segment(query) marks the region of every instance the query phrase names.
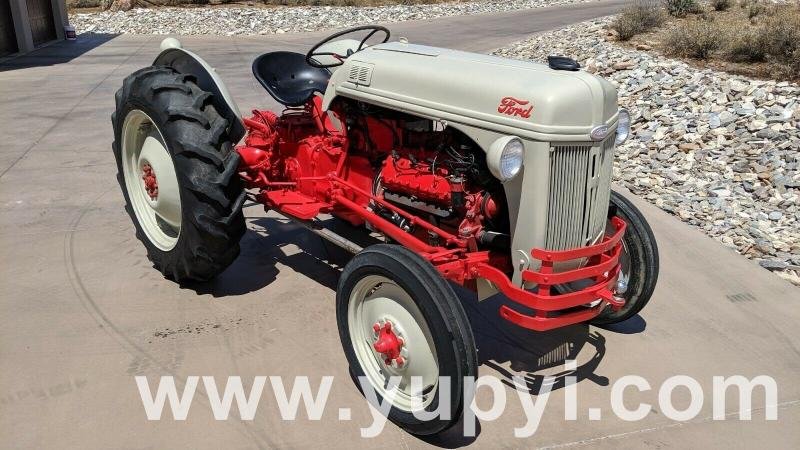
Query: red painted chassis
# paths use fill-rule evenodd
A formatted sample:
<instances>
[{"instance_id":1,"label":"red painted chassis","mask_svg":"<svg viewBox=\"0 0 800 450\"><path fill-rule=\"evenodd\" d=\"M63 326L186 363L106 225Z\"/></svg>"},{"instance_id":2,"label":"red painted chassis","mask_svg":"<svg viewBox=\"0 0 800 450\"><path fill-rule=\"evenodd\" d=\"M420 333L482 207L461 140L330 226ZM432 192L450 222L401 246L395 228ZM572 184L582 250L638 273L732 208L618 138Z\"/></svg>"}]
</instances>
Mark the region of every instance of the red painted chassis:
<instances>
[{"instance_id":1,"label":"red painted chassis","mask_svg":"<svg viewBox=\"0 0 800 450\"><path fill-rule=\"evenodd\" d=\"M615 231L594 245L574 249L558 251L536 248L530 251L532 258L541 262L538 270L526 269L521 272L522 280L535 288L525 289L513 283L507 274L511 264L508 254L489 250L479 251L474 238L457 236L393 204L365 189L363 183L354 182L350 174L358 171L348 167L348 138L345 132L337 130L323 112L319 98L315 97L303 109L313 120L318 130L336 149L335 165L324 175L294 177L291 181L271 181L265 172L266 162L263 147L250 145L250 139L236 149L241 157L240 174L249 189L259 189L256 199L268 209L273 209L288 217L302 221L314 219L321 213L336 212L360 219L400 244L415 251L432 264L446 279L474 289L478 278L487 280L516 305L528 310L524 312L506 305L499 308L501 317L519 326L538 331L544 331L590 320L608 306L617 311L624 303L612 294L620 269L619 260L626 223L616 216L610 219ZM439 238L440 245L432 245L373 212L371 205L379 205L406 219L411 226L418 227ZM249 135L257 139L271 130L269 124L255 119L266 116L276 117L270 113L254 110L255 116L244 121ZM581 280L591 280L589 287L563 293L557 292L557 287ZM555 271L554 264L574 260L586 260L582 267L565 271ZM299 187L304 183L314 183L314 196L301 193Z\"/></svg>"}]
</instances>

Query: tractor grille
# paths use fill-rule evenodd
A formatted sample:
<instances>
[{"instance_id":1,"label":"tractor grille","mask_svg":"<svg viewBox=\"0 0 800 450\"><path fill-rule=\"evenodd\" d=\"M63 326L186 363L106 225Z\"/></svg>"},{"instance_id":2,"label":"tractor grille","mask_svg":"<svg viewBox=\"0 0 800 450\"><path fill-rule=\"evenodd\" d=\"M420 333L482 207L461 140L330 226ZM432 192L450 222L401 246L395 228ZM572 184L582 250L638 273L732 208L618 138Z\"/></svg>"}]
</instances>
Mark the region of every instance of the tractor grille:
<instances>
[{"instance_id":1,"label":"tractor grille","mask_svg":"<svg viewBox=\"0 0 800 450\"><path fill-rule=\"evenodd\" d=\"M613 135L601 144L593 146L589 144L577 145L559 145L551 147L548 222L546 238L546 249L561 250L580 247L591 244L605 226L609 201L615 137Z\"/></svg>"}]
</instances>

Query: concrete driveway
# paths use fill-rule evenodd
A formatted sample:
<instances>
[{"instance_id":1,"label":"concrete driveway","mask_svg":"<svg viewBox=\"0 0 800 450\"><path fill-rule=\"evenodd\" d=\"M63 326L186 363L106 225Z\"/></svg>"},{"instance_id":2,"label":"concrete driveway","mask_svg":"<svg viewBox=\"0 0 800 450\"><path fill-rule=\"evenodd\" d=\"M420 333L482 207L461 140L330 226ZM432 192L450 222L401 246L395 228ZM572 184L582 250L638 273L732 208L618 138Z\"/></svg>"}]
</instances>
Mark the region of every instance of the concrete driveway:
<instances>
[{"instance_id":1,"label":"concrete driveway","mask_svg":"<svg viewBox=\"0 0 800 450\"><path fill-rule=\"evenodd\" d=\"M74 43L61 43L0 64L0 129L3 139L0 155L0 309L4 321L0 331L0 446L20 448L331 448L505 447L596 446L609 448L732 447L797 448L800 444L800 347L795 335L800 318L800 291L649 204L630 196L651 222L660 246L662 270L656 294L643 314L609 330L582 325L539 335L516 328L496 317L496 302L480 303L464 296L480 349L481 375L493 374L508 384L513 375L524 375L534 387L547 375L558 375L564 359L578 359L578 421L564 421L565 389L553 391L537 434L521 441L512 432L526 422L516 392L507 387L508 408L498 421L481 421L476 438L463 438L456 431L422 441L389 424L379 438L362 439L358 431L372 422L368 408L349 376L334 319L334 290L342 260L317 237L254 206L246 208L249 226L238 261L213 283L182 288L164 279L150 265L123 209L110 147L113 95L125 75L153 61L160 38L153 36L97 36ZM214 420L202 387L186 420L147 421L133 376L175 375L179 385L190 375L241 376L248 387L255 375L309 376L315 386L324 374L336 377L323 419L311 422L302 411L295 422L282 420L270 390L266 389L254 422ZM549 9L398 24L390 26L413 41L485 52L525 37L529 34L613 12L623 2L615 1ZM250 75L250 63L257 54L279 48L303 51L324 33L249 38L193 37L182 40L216 66L244 111L257 106L276 106ZM755 391L753 421L737 421L738 398L729 395L726 420L712 421L711 376L743 375L749 378L762 374L772 376L778 384L778 421L764 421L764 393ZM666 418L658 406L658 386L673 375L689 375L699 381L706 398L696 418L678 423ZM623 375L642 375L654 388L646 392L628 391L630 409L642 401L656 406L642 421L626 422L614 417L609 407L611 385ZM690 396L679 388L673 396L676 409L686 408ZM339 421L338 409L351 408L351 421ZM589 420L589 408L600 408L602 420ZM489 392L480 391L479 405L488 407Z\"/></svg>"}]
</instances>

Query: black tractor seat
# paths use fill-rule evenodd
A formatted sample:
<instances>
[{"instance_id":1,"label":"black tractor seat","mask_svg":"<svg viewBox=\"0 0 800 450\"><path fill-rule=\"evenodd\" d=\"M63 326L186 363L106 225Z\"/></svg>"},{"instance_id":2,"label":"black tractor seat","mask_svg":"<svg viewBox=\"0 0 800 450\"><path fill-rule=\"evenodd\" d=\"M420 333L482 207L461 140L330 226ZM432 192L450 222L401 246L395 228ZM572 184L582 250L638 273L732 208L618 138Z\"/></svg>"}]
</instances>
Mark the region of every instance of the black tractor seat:
<instances>
[{"instance_id":1,"label":"black tractor seat","mask_svg":"<svg viewBox=\"0 0 800 450\"><path fill-rule=\"evenodd\" d=\"M264 54L256 58L252 66L254 76L276 101L286 106L294 107L303 105L317 92L324 93L331 75L330 71L324 68L316 68L308 65L303 54L285 51L277 51Z\"/></svg>"}]
</instances>

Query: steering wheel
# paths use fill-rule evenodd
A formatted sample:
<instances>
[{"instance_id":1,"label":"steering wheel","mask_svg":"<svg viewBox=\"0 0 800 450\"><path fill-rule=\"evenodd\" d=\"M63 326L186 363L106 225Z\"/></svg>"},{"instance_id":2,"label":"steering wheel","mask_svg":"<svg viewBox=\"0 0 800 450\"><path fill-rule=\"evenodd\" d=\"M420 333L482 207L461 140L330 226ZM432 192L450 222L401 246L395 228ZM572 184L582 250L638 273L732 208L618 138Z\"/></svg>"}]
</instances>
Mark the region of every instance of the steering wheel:
<instances>
[{"instance_id":1,"label":"steering wheel","mask_svg":"<svg viewBox=\"0 0 800 450\"><path fill-rule=\"evenodd\" d=\"M388 41L390 37L390 31L386 28L382 26L372 25L366 25L352 28L341 31L327 37L313 46L305 56L306 61L310 66L318 68L326 68L339 66L343 64L345 59L354 53L363 49L367 41L378 32L383 32L386 37L379 43L384 43ZM371 30L360 42L358 47L355 51L349 50L347 55L341 55L334 52L315 52L322 46L342 36L364 30ZM316 56L331 56L339 62L327 64L320 63L313 58Z\"/></svg>"}]
</instances>

